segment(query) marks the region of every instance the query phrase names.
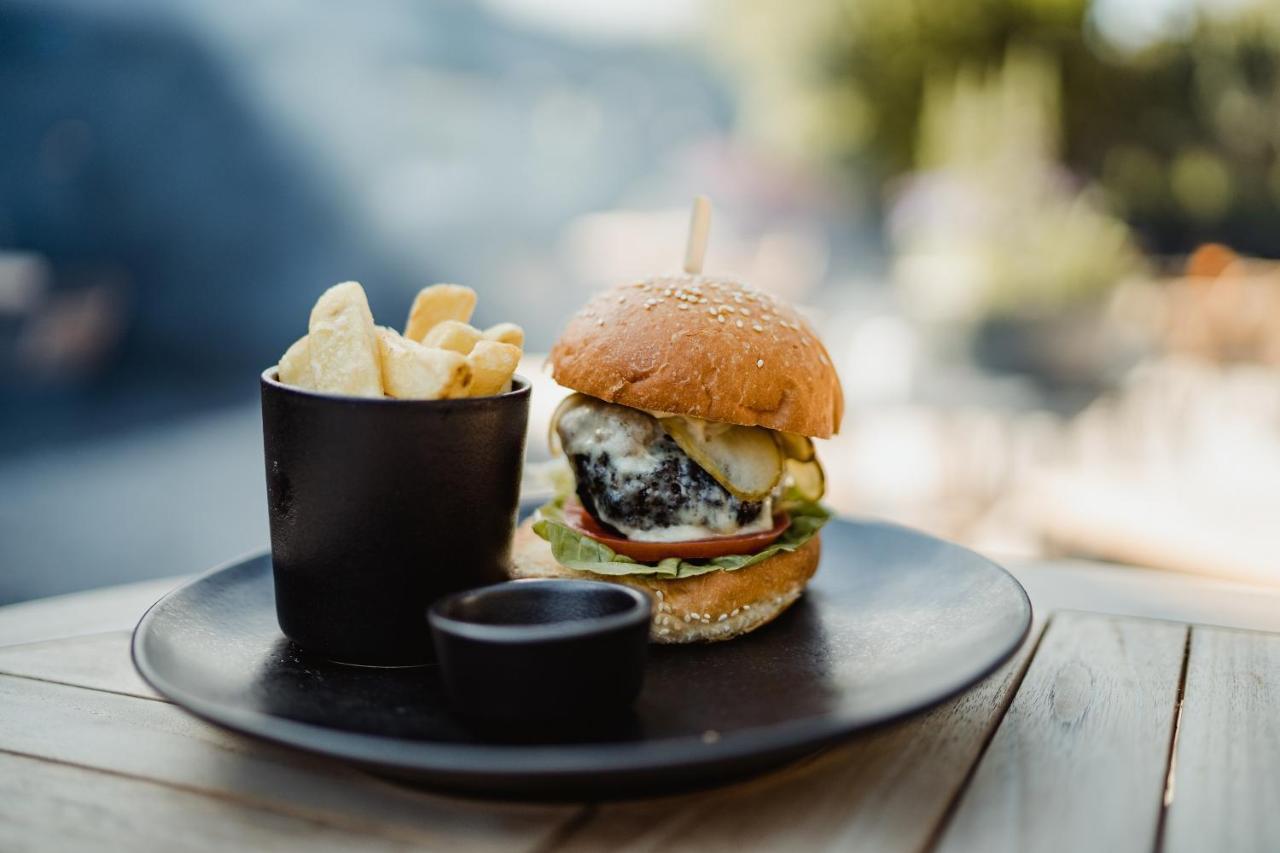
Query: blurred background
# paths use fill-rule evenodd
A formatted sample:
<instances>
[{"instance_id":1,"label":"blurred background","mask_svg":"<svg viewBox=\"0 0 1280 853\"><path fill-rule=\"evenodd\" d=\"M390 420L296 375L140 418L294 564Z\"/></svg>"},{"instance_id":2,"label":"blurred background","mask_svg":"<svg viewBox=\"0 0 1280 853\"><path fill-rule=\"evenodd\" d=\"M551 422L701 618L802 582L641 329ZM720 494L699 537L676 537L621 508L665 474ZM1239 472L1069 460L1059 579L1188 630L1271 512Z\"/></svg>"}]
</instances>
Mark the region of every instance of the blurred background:
<instances>
[{"instance_id":1,"label":"blurred background","mask_svg":"<svg viewBox=\"0 0 1280 853\"><path fill-rule=\"evenodd\" d=\"M804 306L837 360L850 406L842 433L820 449L837 510L893 518L1006 557L1077 555L1280 585L1280 263L1280 156L1280 6L1268 0L637 0L333 1L0 0L0 603L205 568L267 544L256 376L302 333L314 298L335 281L361 280L381 323L398 324L419 286L457 280L480 291L478 323L515 320L527 327L529 353L546 352L564 319L599 286L679 267L690 196L705 192L717 203L706 269L737 274ZM537 464L555 387L539 379L529 458Z\"/></svg>"}]
</instances>

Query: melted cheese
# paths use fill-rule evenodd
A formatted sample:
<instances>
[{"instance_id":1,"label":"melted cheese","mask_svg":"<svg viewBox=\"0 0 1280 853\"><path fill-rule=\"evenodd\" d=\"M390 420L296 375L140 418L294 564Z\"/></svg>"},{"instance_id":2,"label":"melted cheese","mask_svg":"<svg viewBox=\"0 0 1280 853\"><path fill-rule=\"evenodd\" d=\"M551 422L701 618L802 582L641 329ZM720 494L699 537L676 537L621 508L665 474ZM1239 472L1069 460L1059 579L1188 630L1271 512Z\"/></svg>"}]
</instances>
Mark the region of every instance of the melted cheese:
<instances>
[{"instance_id":1,"label":"melted cheese","mask_svg":"<svg viewBox=\"0 0 1280 853\"><path fill-rule=\"evenodd\" d=\"M722 511L715 514L717 523L715 529L705 525L693 525L687 524L665 527L655 527L647 529L632 528L612 521L608 522L629 538L636 541L659 542L680 542L762 532L772 529L771 498L766 498L763 503L763 510L756 520L743 526L737 526L735 520L729 513ZM724 533L725 528L732 528L734 532Z\"/></svg>"},{"instance_id":2,"label":"melted cheese","mask_svg":"<svg viewBox=\"0 0 1280 853\"><path fill-rule=\"evenodd\" d=\"M564 451L576 465L580 483L594 499L596 517L636 541L670 542L721 537L768 530L772 525L772 499L764 498L749 519L738 521L744 507L681 451L651 414L585 397L561 412L556 429Z\"/></svg>"}]
</instances>

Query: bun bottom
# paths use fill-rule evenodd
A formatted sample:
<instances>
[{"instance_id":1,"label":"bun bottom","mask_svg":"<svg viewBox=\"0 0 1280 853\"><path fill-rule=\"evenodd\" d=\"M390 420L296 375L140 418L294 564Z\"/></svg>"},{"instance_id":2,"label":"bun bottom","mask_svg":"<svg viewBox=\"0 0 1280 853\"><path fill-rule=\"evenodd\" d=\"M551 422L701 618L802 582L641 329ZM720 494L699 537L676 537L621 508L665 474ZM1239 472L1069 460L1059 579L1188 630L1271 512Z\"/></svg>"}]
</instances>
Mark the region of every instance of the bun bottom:
<instances>
[{"instance_id":1,"label":"bun bottom","mask_svg":"<svg viewBox=\"0 0 1280 853\"><path fill-rule=\"evenodd\" d=\"M816 571L820 554L820 535L816 534L796 551L780 553L754 566L730 572L718 571L683 579L660 579L649 576L606 576L569 569L556 561L547 542L535 534L530 518L518 528L514 537L509 577L514 578L569 578L610 581L623 584L645 592L654 604L650 635L651 642L671 644L727 640L749 632L771 621L800 597L806 583Z\"/></svg>"}]
</instances>

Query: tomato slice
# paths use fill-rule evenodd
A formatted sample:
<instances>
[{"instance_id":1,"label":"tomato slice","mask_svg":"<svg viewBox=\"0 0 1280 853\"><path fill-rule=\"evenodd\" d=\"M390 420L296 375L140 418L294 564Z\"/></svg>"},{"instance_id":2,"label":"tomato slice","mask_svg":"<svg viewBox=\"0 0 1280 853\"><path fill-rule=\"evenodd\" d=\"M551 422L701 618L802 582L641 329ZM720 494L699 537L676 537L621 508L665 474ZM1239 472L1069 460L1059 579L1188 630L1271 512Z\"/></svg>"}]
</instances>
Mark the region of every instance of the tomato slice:
<instances>
[{"instance_id":1,"label":"tomato slice","mask_svg":"<svg viewBox=\"0 0 1280 853\"><path fill-rule=\"evenodd\" d=\"M608 531L577 502L567 502L562 510L566 524L580 533L605 544L615 552L644 563L653 563L669 557L678 557L684 559L708 559L722 556L754 553L772 544L786 531L790 524L789 514L783 512L775 515L772 528L762 532L676 542L647 542L628 539Z\"/></svg>"}]
</instances>

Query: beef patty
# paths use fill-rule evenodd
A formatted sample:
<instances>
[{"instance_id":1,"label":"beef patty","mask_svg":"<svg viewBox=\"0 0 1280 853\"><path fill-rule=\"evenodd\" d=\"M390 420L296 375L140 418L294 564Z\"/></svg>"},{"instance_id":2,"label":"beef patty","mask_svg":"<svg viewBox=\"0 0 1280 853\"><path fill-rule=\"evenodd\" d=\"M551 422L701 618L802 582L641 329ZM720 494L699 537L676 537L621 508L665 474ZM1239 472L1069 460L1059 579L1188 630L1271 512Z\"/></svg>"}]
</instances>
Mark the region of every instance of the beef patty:
<instances>
[{"instance_id":1,"label":"beef patty","mask_svg":"<svg viewBox=\"0 0 1280 853\"><path fill-rule=\"evenodd\" d=\"M641 411L583 396L582 402L562 414L556 430L575 474L577 495L585 508L599 521L632 538L644 540L677 540L766 530L771 524L771 500L745 501L736 498L684 453L653 416Z\"/></svg>"}]
</instances>

